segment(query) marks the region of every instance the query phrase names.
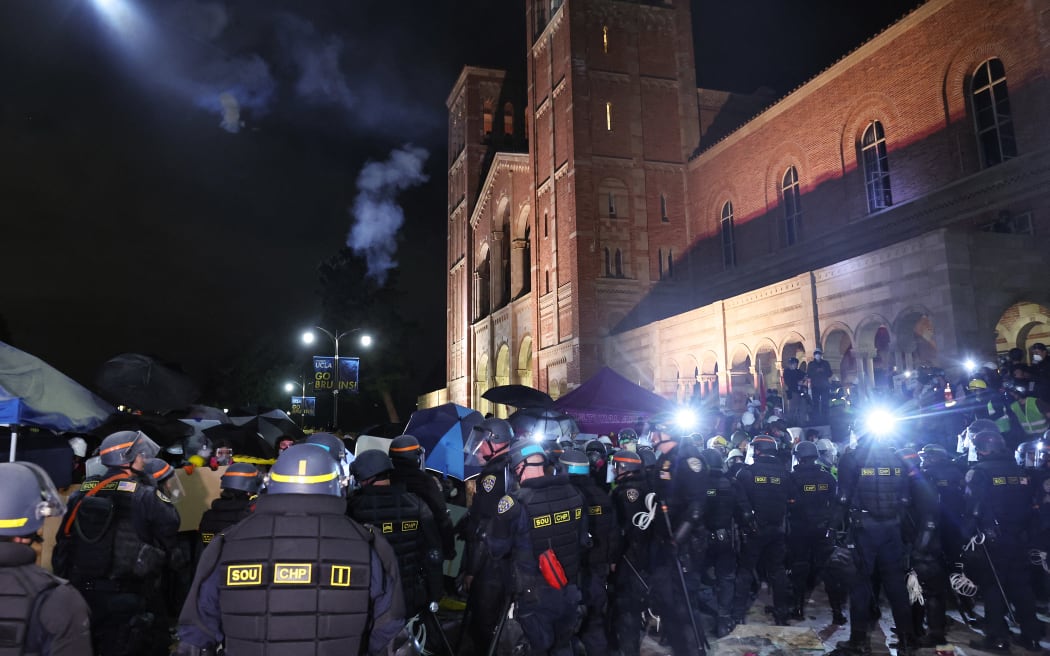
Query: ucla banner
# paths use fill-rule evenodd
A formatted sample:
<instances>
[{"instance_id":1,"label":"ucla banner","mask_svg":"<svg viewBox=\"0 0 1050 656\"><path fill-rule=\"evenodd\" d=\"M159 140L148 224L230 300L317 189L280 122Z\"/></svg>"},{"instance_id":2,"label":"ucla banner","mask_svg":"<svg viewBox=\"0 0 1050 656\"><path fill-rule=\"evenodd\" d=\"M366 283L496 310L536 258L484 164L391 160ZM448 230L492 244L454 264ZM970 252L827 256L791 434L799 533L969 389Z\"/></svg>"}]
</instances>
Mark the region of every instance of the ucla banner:
<instances>
[{"instance_id":1,"label":"ucla banner","mask_svg":"<svg viewBox=\"0 0 1050 656\"><path fill-rule=\"evenodd\" d=\"M337 372L335 366L335 358L326 356L314 356L314 364L315 378L313 387L314 391L342 391L357 392L359 380L359 358L339 358Z\"/></svg>"},{"instance_id":2,"label":"ucla banner","mask_svg":"<svg viewBox=\"0 0 1050 656\"><path fill-rule=\"evenodd\" d=\"M316 397L291 396L291 414L300 414L306 416L315 416L316 406Z\"/></svg>"}]
</instances>

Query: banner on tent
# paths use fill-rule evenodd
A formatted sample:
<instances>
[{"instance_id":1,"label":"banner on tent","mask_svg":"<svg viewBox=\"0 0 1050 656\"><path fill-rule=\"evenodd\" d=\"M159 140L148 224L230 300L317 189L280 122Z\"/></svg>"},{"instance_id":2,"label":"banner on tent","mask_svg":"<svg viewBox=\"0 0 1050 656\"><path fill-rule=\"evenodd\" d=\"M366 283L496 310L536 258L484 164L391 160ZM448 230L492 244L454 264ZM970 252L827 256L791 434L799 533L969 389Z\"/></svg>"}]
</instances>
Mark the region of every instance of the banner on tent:
<instances>
[{"instance_id":1,"label":"banner on tent","mask_svg":"<svg viewBox=\"0 0 1050 656\"><path fill-rule=\"evenodd\" d=\"M315 377L313 387L314 391L342 391L357 392L359 381L359 357L338 358L338 371L335 365L335 358L327 356L313 356Z\"/></svg>"},{"instance_id":2,"label":"banner on tent","mask_svg":"<svg viewBox=\"0 0 1050 656\"><path fill-rule=\"evenodd\" d=\"M291 414L301 414L305 416L315 416L316 406L316 397L291 396Z\"/></svg>"}]
</instances>

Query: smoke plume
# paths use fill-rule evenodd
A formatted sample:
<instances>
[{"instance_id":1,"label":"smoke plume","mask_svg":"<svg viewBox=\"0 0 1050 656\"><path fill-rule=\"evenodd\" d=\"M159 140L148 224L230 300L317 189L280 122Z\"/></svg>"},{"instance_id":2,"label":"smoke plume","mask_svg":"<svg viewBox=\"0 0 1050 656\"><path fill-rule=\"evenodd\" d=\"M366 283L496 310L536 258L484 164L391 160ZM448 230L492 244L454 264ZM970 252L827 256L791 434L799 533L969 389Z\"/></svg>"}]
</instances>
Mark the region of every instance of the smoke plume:
<instances>
[{"instance_id":1,"label":"smoke plume","mask_svg":"<svg viewBox=\"0 0 1050 656\"><path fill-rule=\"evenodd\" d=\"M347 239L347 244L356 254L365 256L367 262L368 274L381 285L385 282L388 271L395 267L396 237L398 231L404 222L404 212L397 202L398 193L425 182L429 178L422 170L429 153L424 149L407 144L392 151L385 162L369 162L362 169L357 179L358 194L355 199L352 211L355 220Z\"/></svg>"}]
</instances>

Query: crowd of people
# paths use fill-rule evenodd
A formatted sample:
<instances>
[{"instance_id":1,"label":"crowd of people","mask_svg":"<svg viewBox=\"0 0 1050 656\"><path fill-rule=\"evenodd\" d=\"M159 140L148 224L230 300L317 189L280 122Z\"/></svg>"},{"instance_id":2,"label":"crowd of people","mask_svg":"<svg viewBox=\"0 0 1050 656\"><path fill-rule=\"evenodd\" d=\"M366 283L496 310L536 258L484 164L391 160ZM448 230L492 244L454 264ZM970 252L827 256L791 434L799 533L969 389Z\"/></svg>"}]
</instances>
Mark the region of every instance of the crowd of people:
<instances>
[{"instance_id":1,"label":"crowd of people","mask_svg":"<svg viewBox=\"0 0 1050 656\"><path fill-rule=\"evenodd\" d=\"M203 516L192 549L180 541L177 503L184 492L157 445L141 431L119 431L103 439L97 453L106 471L88 476L64 502L43 470L29 463L0 463L0 646L41 654L244 654L444 653L639 654L647 632L677 655L703 653L740 623L760 621L783 626L803 619L818 588L827 599L833 624L850 627L832 654L867 655L883 597L892 615L898 655L946 643L950 605L980 632L973 645L995 653L1042 652L1043 628L1035 613L1050 601L1050 453L1042 358L972 371L954 397L943 371L920 371L895 404L897 421L853 429L850 443L835 443L820 431L791 428L775 406L750 408L751 422L717 414L700 434L656 418L599 439L543 439L525 425L490 416L475 427L463 448L466 462L478 466L462 521L452 524L441 482L422 468L424 451L411 434L351 455L341 437L323 432L284 445L271 468L234 462L222 474L220 495ZM35 565L44 519L61 516L49 572ZM443 596L467 599L456 632L439 609ZM764 582L772 600L765 613L752 611ZM446 578L445 564L462 555L457 581Z\"/></svg>"}]
</instances>

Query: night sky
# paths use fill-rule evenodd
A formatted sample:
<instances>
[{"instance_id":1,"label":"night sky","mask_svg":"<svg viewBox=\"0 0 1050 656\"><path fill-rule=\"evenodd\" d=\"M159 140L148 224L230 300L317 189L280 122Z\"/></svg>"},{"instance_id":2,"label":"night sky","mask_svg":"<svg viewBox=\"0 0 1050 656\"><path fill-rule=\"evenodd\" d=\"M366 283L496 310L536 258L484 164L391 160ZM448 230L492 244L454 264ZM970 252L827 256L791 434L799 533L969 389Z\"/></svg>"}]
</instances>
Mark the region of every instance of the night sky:
<instances>
[{"instance_id":1,"label":"night sky","mask_svg":"<svg viewBox=\"0 0 1050 656\"><path fill-rule=\"evenodd\" d=\"M396 235L401 287L409 304L405 313L427 329L415 347L421 372L442 366L445 323L446 125L445 100L463 65L525 69L524 0L442 0L402 3L385 0L224 0L5 0L0 3L0 267L0 316L13 343L88 385L103 361L121 352L151 353L178 363L196 377L258 334L288 335L289 350L298 348L297 334L319 317L316 265L342 248L352 227L358 176L367 161L386 162L392 150L411 144L430 153L423 170L430 180L400 192L406 224ZM699 87L747 92L765 86L785 94L907 12L918 0L892 0L847 10L842 0L700 0L693 3Z\"/></svg>"}]
</instances>

